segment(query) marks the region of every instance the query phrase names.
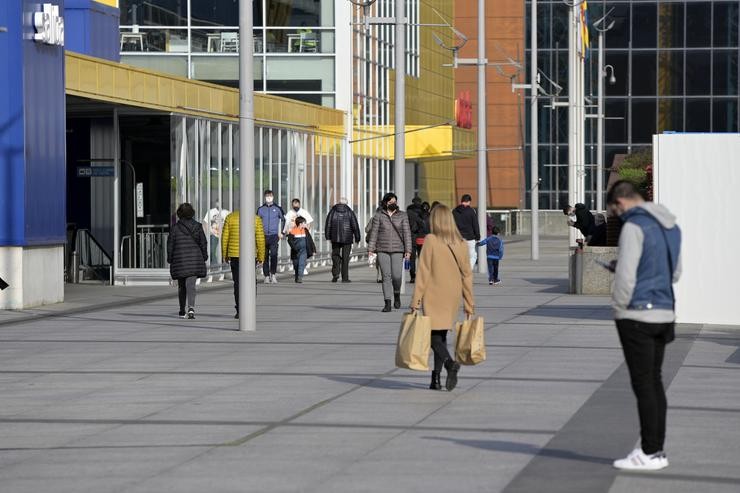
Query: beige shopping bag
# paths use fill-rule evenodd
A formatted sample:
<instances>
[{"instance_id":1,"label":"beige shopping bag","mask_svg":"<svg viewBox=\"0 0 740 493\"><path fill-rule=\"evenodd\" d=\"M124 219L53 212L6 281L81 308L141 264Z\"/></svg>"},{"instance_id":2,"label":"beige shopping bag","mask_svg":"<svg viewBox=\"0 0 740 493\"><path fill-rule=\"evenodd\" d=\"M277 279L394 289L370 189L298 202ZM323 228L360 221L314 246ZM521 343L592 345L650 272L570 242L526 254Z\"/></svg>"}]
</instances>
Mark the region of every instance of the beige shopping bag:
<instances>
[{"instance_id":1,"label":"beige shopping bag","mask_svg":"<svg viewBox=\"0 0 740 493\"><path fill-rule=\"evenodd\" d=\"M486 359L486 352L484 332L484 320L481 316L456 324L456 331L455 358L460 364L469 365L476 365Z\"/></svg>"},{"instance_id":2,"label":"beige shopping bag","mask_svg":"<svg viewBox=\"0 0 740 493\"><path fill-rule=\"evenodd\" d=\"M402 320L398 338L396 353L396 367L422 371L428 371L429 367L428 362L431 343L431 319L417 312L404 314Z\"/></svg>"}]
</instances>

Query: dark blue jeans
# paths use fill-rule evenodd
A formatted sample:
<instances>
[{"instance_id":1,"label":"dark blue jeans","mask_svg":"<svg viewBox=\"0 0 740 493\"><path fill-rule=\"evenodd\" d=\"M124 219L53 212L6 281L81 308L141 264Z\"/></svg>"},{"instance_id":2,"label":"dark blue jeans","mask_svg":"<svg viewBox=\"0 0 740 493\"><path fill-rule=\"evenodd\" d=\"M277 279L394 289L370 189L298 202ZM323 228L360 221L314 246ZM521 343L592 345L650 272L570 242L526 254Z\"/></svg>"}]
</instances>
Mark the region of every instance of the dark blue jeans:
<instances>
[{"instance_id":1,"label":"dark blue jeans","mask_svg":"<svg viewBox=\"0 0 740 493\"><path fill-rule=\"evenodd\" d=\"M278 235L267 235L266 238L267 255L263 264L263 273L265 276L276 274L278 265L278 254L279 240Z\"/></svg>"},{"instance_id":2,"label":"dark blue jeans","mask_svg":"<svg viewBox=\"0 0 740 493\"><path fill-rule=\"evenodd\" d=\"M487 261L488 264L489 282L499 282L499 259L488 258Z\"/></svg>"},{"instance_id":3,"label":"dark blue jeans","mask_svg":"<svg viewBox=\"0 0 740 493\"><path fill-rule=\"evenodd\" d=\"M302 279L304 271L306 266L307 254L307 243L306 238L295 238L294 244L296 255L293 261L295 276L296 280Z\"/></svg>"}]
</instances>

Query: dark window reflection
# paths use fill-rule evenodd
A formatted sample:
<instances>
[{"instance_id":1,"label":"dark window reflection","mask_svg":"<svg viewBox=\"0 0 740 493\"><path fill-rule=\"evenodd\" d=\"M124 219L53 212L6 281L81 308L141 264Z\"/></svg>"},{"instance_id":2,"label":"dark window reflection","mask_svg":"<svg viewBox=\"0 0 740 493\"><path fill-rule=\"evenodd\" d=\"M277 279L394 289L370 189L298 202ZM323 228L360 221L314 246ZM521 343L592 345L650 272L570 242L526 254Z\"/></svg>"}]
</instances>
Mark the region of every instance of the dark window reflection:
<instances>
[{"instance_id":1,"label":"dark window reflection","mask_svg":"<svg viewBox=\"0 0 740 493\"><path fill-rule=\"evenodd\" d=\"M727 3L721 3L715 2L714 11L714 22L713 45L719 47L734 47L738 46L738 13L740 6L737 2Z\"/></svg>"},{"instance_id":2,"label":"dark window reflection","mask_svg":"<svg viewBox=\"0 0 740 493\"><path fill-rule=\"evenodd\" d=\"M187 0L121 0L119 4L121 25L135 25L176 26L187 25Z\"/></svg>"},{"instance_id":3,"label":"dark window reflection","mask_svg":"<svg viewBox=\"0 0 740 493\"><path fill-rule=\"evenodd\" d=\"M628 148L623 146L611 146L607 145L605 148L605 159L604 161L605 167L612 167L614 163L614 160L617 155L628 154Z\"/></svg>"},{"instance_id":4,"label":"dark window reflection","mask_svg":"<svg viewBox=\"0 0 740 493\"><path fill-rule=\"evenodd\" d=\"M663 95L667 96L674 95L683 95L684 59L684 51L661 51L658 55L658 95Z\"/></svg>"},{"instance_id":5,"label":"dark window reflection","mask_svg":"<svg viewBox=\"0 0 740 493\"><path fill-rule=\"evenodd\" d=\"M679 48L684 46L684 4L662 3L658 6L659 12L658 21L660 25L658 34L659 38L659 46L665 48Z\"/></svg>"},{"instance_id":6,"label":"dark window reflection","mask_svg":"<svg viewBox=\"0 0 740 493\"><path fill-rule=\"evenodd\" d=\"M615 6L611 16L615 22L614 26L606 35L606 48L627 48L629 45L630 19L630 5L619 4Z\"/></svg>"},{"instance_id":7,"label":"dark window reflection","mask_svg":"<svg viewBox=\"0 0 740 493\"><path fill-rule=\"evenodd\" d=\"M334 19L321 19L321 4L320 0L266 0L266 25L271 26L318 26L331 23Z\"/></svg>"},{"instance_id":8,"label":"dark window reflection","mask_svg":"<svg viewBox=\"0 0 740 493\"><path fill-rule=\"evenodd\" d=\"M738 103L736 99L731 99L723 100L715 100L713 104L713 132L738 132Z\"/></svg>"},{"instance_id":9,"label":"dark window reflection","mask_svg":"<svg viewBox=\"0 0 740 493\"><path fill-rule=\"evenodd\" d=\"M706 47L710 46L711 38L711 2L689 2L686 7L686 27L687 47Z\"/></svg>"},{"instance_id":10,"label":"dark window reflection","mask_svg":"<svg viewBox=\"0 0 740 493\"><path fill-rule=\"evenodd\" d=\"M714 95L738 95L738 54L737 50L723 50L713 52L714 65L712 71L713 77Z\"/></svg>"},{"instance_id":11,"label":"dark window reflection","mask_svg":"<svg viewBox=\"0 0 740 493\"><path fill-rule=\"evenodd\" d=\"M633 65L632 80L632 95L656 95L656 56L655 52L641 53L635 52L633 55L632 67Z\"/></svg>"},{"instance_id":12,"label":"dark window reflection","mask_svg":"<svg viewBox=\"0 0 740 493\"><path fill-rule=\"evenodd\" d=\"M684 103L683 99L673 98L665 98L658 101L658 120L657 129L659 133L666 131L684 132L684 128L683 119Z\"/></svg>"},{"instance_id":13,"label":"dark window reflection","mask_svg":"<svg viewBox=\"0 0 740 493\"><path fill-rule=\"evenodd\" d=\"M691 99L686 101L686 132L710 132L710 99Z\"/></svg>"},{"instance_id":14,"label":"dark window reflection","mask_svg":"<svg viewBox=\"0 0 740 493\"><path fill-rule=\"evenodd\" d=\"M652 48L656 46L657 24L657 20L656 5L652 4L642 5L636 3L633 7L633 12L632 17L633 21L632 34L632 46L635 48Z\"/></svg>"},{"instance_id":15,"label":"dark window reflection","mask_svg":"<svg viewBox=\"0 0 740 493\"><path fill-rule=\"evenodd\" d=\"M656 133L656 100L632 100L632 142L636 144L643 143L652 143L652 135Z\"/></svg>"},{"instance_id":16,"label":"dark window reflection","mask_svg":"<svg viewBox=\"0 0 740 493\"><path fill-rule=\"evenodd\" d=\"M612 72L608 69L608 74L606 88L606 95L623 96L627 94L628 68L628 54L625 52L607 52L605 58L606 65L612 65L614 69L614 74L617 81L613 85L608 82Z\"/></svg>"},{"instance_id":17,"label":"dark window reflection","mask_svg":"<svg viewBox=\"0 0 740 493\"><path fill-rule=\"evenodd\" d=\"M605 104L605 140L609 143L627 143L627 99L619 99L617 100L609 98Z\"/></svg>"},{"instance_id":18,"label":"dark window reflection","mask_svg":"<svg viewBox=\"0 0 740 493\"><path fill-rule=\"evenodd\" d=\"M686 54L686 93L690 95L706 95L710 94L710 69L711 51L688 51Z\"/></svg>"}]
</instances>

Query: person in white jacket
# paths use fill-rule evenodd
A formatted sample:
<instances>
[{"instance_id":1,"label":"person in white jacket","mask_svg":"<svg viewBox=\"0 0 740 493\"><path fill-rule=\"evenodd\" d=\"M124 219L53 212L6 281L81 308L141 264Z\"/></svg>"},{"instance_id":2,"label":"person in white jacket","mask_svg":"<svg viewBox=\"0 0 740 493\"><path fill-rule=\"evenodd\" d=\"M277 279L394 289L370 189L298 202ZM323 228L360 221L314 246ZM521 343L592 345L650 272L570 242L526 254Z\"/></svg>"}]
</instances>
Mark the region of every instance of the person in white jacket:
<instances>
[{"instance_id":1,"label":"person in white jacket","mask_svg":"<svg viewBox=\"0 0 740 493\"><path fill-rule=\"evenodd\" d=\"M287 237L288 232L295 227L295 221L298 216L303 217L305 220L306 229L310 229L314 219L308 211L301 207L301 201L297 198L293 198L291 205L291 209L285 214L285 224L283 232L284 237ZM308 271L306 267L304 270L304 275L308 275Z\"/></svg>"}]
</instances>

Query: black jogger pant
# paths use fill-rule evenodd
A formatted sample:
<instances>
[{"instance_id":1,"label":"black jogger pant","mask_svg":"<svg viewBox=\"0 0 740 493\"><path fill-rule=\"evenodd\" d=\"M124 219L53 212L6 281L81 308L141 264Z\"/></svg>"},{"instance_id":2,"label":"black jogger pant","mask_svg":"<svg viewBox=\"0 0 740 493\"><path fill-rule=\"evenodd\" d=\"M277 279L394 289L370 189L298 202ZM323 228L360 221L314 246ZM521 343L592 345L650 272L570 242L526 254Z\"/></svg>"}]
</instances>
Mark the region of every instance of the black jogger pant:
<instances>
[{"instance_id":1,"label":"black jogger pant","mask_svg":"<svg viewBox=\"0 0 740 493\"><path fill-rule=\"evenodd\" d=\"M349 263L351 254L352 244L336 243L332 242L332 276L334 279L338 279L341 273L342 280L349 280Z\"/></svg>"},{"instance_id":2,"label":"black jogger pant","mask_svg":"<svg viewBox=\"0 0 740 493\"><path fill-rule=\"evenodd\" d=\"M263 273L265 277L276 274L278 265L278 259L279 239L278 235L266 235L266 246L267 250L265 260L263 263Z\"/></svg>"},{"instance_id":3,"label":"black jogger pant","mask_svg":"<svg viewBox=\"0 0 740 493\"><path fill-rule=\"evenodd\" d=\"M195 307L195 294L197 277L193 276L185 278L178 279L178 293L180 312L185 311L186 303L188 307Z\"/></svg>"},{"instance_id":4,"label":"black jogger pant","mask_svg":"<svg viewBox=\"0 0 740 493\"><path fill-rule=\"evenodd\" d=\"M441 372L445 361L448 359L452 359L448 350L446 339L448 330L431 330L431 346L434 356L434 372Z\"/></svg>"},{"instance_id":5,"label":"black jogger pant","mask_svg":"<svg viewBox=\"0 0 740 493\"><path fill-rule=\"evenodd\" d=\"M230 263L233 281L234 288L234 295L236 312L239 313L239 258L230 257Z\"/></svg>"},{"instance_id":6,"label":"black jogger pant","mask_svg":"<svg viewBox=\"0 0 740 493\"><path fill-rule=\"evenodd\" d=\"M647 323L625 319L616 321L617 327L627 366L629 370L632 388L636 396L640 423L641 445L643 452L649 455L663 450L665 440L667 403L662 380L662 366L666 344L670 343L675 337L674 323Z\"/></svg>"}]
</instances>

